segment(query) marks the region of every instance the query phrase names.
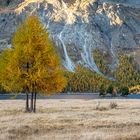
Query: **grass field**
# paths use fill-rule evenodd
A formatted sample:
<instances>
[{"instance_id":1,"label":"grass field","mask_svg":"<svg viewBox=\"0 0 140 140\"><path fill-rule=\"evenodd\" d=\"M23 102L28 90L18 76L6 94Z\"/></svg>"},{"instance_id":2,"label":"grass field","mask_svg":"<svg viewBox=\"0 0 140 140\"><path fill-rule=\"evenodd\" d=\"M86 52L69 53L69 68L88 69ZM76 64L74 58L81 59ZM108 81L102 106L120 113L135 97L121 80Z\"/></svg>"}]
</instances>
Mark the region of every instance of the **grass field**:
<instances>
[{"instance_id":1,"label":"grass field","mask_svg":"<svg viewBox=\"0 0 140 140\"><path fill-rule=\"evenodd\" d=\"M66 99L64 100L37 100L37 114L29 113L24 113L25 100L10 100L0 101L0 140L140 140L140 100L81 100L70 100ZM110 107L110 102L116 102L118 106L112 110ZM98 101L101 103L97 110Z\"/></svg>"}]
</instances>

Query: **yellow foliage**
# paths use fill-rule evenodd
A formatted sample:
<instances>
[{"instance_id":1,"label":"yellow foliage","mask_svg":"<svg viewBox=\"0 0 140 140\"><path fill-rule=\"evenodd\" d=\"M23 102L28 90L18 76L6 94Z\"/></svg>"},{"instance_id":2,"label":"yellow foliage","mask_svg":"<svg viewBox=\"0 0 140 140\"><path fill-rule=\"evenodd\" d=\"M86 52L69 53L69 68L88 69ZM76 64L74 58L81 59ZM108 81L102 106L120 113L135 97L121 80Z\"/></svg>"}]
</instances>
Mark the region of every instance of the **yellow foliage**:
<instances>
[{"instance_id":1,"label":"yellow foliage","mask_svg":"<svg viewBox=\"0 0 140 140\"><path fill-rule=\"evenodd\" d=\"M75 73L66 72L66 74L65 74L67 78L68 83L66 89L65 87L65 91L74 92L97 92L99 91L101 86L104 86L105 89L109 88L107 87L113 82L100 75L95 72L89 70L89 69L81 67L82 66L78 66Z\"/></svg>"},{"instance_id":2,"label":"yellow foliage","mask_svg":"<svg viewBox=\"0 0 140 140\"><path fill-rule=\"evenodd\" d=\"M54 45L50 39L49 40L48 34L39 20L37 16L31 16L26 19L24 23L20 25L12 40L13 49L5 50L2 55L1 59L3 59L0 63L2 70L0 70L1 74L4 78L1 78L1 82L5 89L9 91L20 92L24 91L24 92L28 90L28 92L36 92L46 94L50 94L62 91L66 84L66 80L63 75L63 71L60 64L60 60L57 54L56 53Z\"/></svg>"},{"instance_id":3,"label":"yellow foliage","mask_svg":"<svg viewBox=\"0 0 140 140\"><path fill-rule=\"evenodd\" d=\"M130 87L129 90L131 93L136 93L140 92L140 85L138 85L136 86Z\"/></svg>"}]
</instances>

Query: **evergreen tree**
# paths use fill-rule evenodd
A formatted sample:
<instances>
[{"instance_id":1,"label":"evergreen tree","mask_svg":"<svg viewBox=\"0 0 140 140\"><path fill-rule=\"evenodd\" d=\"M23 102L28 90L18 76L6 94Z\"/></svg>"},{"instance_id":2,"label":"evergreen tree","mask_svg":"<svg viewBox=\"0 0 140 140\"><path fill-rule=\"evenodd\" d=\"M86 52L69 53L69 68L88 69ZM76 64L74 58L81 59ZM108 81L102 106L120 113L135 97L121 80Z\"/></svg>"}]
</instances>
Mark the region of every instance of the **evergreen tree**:
<instances>
[{"instance_id":1,"label":"evergreen tree","mask_svg":"<svg viewBox=\"0 0 140 140\"><path fill-rule=\"evenodd\" d=\"M118 83L118 85L123 86L129 87L131 86L138 85L139 83L139 76L138 72L133 64L132 59L133 58L126 56L128 55L122 55L118 58L120 59L118 68L116 69L115 76L116 80Z\"/></svg>"},{"instance_id":2,"label":"evergreen tree","mask_svg":"<svg viewBox=\"0 0 140 140\"><path fill-rule=\"evenodd\" d=\"M108 63L109 59L108 61L108 55L110 54L104 53L101 51L97 49L95 51L94 49L93 55L95 62L97 66L100 70L100 71L106 75L111 75L111 71L109 67L109 61Z\"/></svg>"}]
</instances>

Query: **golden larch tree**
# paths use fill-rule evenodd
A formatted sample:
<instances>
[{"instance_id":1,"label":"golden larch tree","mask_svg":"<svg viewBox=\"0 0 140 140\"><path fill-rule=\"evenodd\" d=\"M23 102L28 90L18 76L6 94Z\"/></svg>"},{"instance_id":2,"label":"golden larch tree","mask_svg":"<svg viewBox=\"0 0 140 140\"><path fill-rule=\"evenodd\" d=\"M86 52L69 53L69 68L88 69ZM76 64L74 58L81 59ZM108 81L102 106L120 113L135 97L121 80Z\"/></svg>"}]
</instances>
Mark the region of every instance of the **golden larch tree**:
<instances>
[{"instance_id":1,"label":"golden larch tree","mask_svg":"<svg viewBox=\"0 0 140 140\"><path fill-rule=\"evenodd\" d=\"M48 95L61 92L65 86L66 84L66 80L63 75L63 71L60 63L60 59L57 54L54 44L49 38L49 34L48 34L39 20L37 16L31 16L26 19L24 23L20 25L18 29L13 38L12 43L13 48L4 51L2 55L1 59L4 59L0 62L1 64L1 68L4 70L1 70L1 74L4 77L0 80L2 85L6 90L16 92L22 92L26 93L27 97L26 102L26 110L35 112L36 110L36 95L39 94ZM31 93L31 104L29 109L29 103L28 99L29 99L28 94Z\"/></svg>"}]
</instances>

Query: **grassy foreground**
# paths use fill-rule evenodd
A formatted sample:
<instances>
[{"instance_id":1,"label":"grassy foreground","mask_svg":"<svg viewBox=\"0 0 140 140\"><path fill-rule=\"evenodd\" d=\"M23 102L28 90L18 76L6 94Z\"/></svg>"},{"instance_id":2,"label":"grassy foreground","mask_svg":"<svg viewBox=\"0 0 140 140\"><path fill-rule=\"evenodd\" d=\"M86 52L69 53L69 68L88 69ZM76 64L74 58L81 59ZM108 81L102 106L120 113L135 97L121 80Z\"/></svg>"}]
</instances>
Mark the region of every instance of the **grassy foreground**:
<instances>
[{"instance_id":1,"label":"grassy foreground","mask_svg":"<svg viewBox=\"0 0 140 140\"><path fill-rule=\"evenodd\" d=\"M25 100L12 100L0 101L0 140L140 140L140 134L139 132L140 128L140 100L70 100L64 99L66 100L37 100L37 109L38 109L36 114L28 113L24 113L24 108ZM114 102L113 101L117 103L117 108L113 109L110 108L110 102ZM100 101L99 109L96 108L98 101Z\"/></svg>"}]
</instances>

